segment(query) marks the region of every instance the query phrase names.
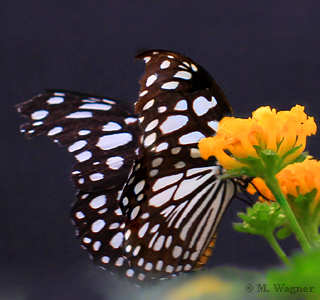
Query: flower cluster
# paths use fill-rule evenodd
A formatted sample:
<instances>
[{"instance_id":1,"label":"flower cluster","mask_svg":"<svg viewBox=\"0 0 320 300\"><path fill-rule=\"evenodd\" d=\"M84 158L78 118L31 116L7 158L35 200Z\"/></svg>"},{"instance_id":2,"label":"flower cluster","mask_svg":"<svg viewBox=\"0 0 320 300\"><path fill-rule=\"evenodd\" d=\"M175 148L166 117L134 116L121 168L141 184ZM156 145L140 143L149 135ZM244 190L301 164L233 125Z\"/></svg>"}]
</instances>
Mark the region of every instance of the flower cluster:
<instances>
[{"instance_id":1,"label":"flower cluster","mask_svg":"<svg viewBox=\"0 0 320 300\"><path fill-rule=\"evenodd\" d=\"M274 152L281 158L287 154L283 162L284 165L295 159L304 151L306 144L306 137L316 133L316 126L313 117L308 117L304 112L304 107L297 105L289 111L281 111L277 113L276 110L269 107L262 107L253 112L252 118L244 119L229 117L222 119L216 136L202 139L199 143L199 148L203 158L207 159L211 156L215 156L224 168L228 170L235 169L248 166L242 159L249 157L259 158L257 147L262 150L268 149ZM293 153L288 153L291 148L300 147Z\"/></svg>"},{"instance_id":2,"label":"flower cluster","mask_svg":"<svg viewBox=\"0 0 320 300\"><path fill-rule=\"evenodd\" d=\"M290 195L296 199L299 195L306 195L314 191L315 191L313 202L312 206L310 208L312 212L319 203L320 197L320 162L309 157L303 161L304 162L291 164L287 166L276 175L281 189L287 199ZM251 181L253 185L249 185L247 190L252 194L256 193L257 189L264 197L260 197L260 200L268 199L274 201L276 200L273 195L266 185L264 181L260 178L255 178Z\"/></svg>"},{"instance_id":3,"label":"flower cluster","mask_svg":"<svg viewBox=\"0 0 320 300\"><path fill-rule=\"evenodd\" d=\"M316 133L317 127L313 118L306 115L303 106L297 105L289 111L277 111L268 107L261 107L254 112L251 118L245 119L227 117L221 120L216 136L202 139L199 143L199 149L203 158L207 159L213 155L228 172L224 177L239 177L244 175L253 178L251 186L247 190L252 193L258 190L262 199L277 201L276 206L272 206L273 212L269 211L270 201L262 205L256 205L245 214L238 215L244 220L244 224L238 224L234 227L242 231L259 234L265 236L279 256L286 262L285 255L274 238L273 233L277 227L281 227L278 237L284 237L291 233L295 234L303 249L307 251L313 246L320 246L320 236L318 230L320 223L320 162L303 153L306 146L306 137Z\"/></svg>"}]
</instances>

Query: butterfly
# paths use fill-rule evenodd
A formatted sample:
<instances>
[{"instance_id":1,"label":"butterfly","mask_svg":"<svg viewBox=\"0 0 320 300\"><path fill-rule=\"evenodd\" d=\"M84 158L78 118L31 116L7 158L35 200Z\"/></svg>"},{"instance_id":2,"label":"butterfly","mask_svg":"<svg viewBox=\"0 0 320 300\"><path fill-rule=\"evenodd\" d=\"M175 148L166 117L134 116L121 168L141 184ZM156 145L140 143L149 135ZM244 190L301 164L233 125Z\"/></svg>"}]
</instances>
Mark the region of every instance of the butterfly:
<instances>
[{"instance_id":1,"label":"butterfly","mask_svg":"<svg viewBox=\"0 0 320 300\"><path fill-rule=\"evenodd\" d=\"M134 104L88 94L59 90L49 90L17 106L18 110L29 121L20 127L28 138L44 134L73 153L77 161L71 172L71 179L78 190L71 212L71 218L81 243L95 263L104 269L124 275L134 282L168 278L203 267L211 253L215 241L216 231L222 216L236 192L237 184L232 179L222 180L216 177L223 170L215 160L203 161L197 146L200 139L216 134L219 121L232 110L224 94L206 70L186 56L171 51L151 50L136 56L145 61L146 69L141 81L138 101Z\"/></svg>"}]
</instances>

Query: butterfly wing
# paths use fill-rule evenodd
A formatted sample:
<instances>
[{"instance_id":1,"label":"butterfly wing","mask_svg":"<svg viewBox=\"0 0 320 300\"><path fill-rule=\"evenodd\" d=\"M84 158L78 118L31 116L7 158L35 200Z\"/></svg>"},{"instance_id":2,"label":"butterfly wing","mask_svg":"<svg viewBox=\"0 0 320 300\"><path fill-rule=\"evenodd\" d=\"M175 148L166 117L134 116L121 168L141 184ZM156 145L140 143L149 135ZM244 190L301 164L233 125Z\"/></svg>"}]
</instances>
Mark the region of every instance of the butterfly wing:
<instances>
[{"instance_id":1,"label":"butterfly wing","mask_svg":"<svg viewBox=\"0 0 320 300\"><path fill-rule=\"evenodd\" d=\"M97 264L110 270L116 269L134 280L165 278L199 268L205 263L213 245L215 231L222 216L235 191L234 181L219 181L216 176L222 171L215 161L210 165L200 157L197 144L202 137L214 135L219 121L225 114L231 112L230 106L223 93L207 72L201 67L183 55L167 51L150 51L138 56L146 61L146 72L142 79L139 99L136 105L136 112L140 115L138 128L136 116L121 103L111 100L83 94L60 91L50 91L18 106L19 111L29 118L29 123L23 125L22 129L28 137L40 134L46 134L62 145L68 146L68 150L73 153L78 161L72 172L72 180L80 190L71 212L72 219L75 224L83 247L87 249ZM140 140L139 156L137 151L138 139Z\"/></svg>"},{"instance_id":2,"label":"butterfly wing","mask_svg":"<svg viewBox=\"0 0 320 300\"><path fill-rule=\"evenodd\" d=\"M206 71L190 59L177 53L156 50L139 55L146 61L146 71L141 81L140 97L136 105L136 112L140 114L140 127L143 135L141 149L142 158L135 161L134 168L122 194L121 207L128 216L126 223L125 240L122 254L127 257L131 263L130 276L142 280L171 277L180 273L200 268L206 261L210 254L215 231L224 212L235 192L234 182L230 180L218 180L216 176L222 171L215 161L210 165L201 158L197 145L201 138L215 135L219 119L232 110L225 97L217 85Z\"/></svg>"},{"instance_id":3,"label":"butterfly wing","mask_svg":"<svg viewBox=\"0 0 320 300\"><path fill-rule=\"evenodd\" d=\"M126 264L121 254L120 248L122 244L123 230L123 224L125 217L119 207L119 195L127 179L134 160L137 156L137 148L139 144L140 131L135 114L130 109L130 104L87 94L65 91L48 90L43 94L39 95L28 101L17 106L18 110L23 116L27 117L29 121L21 126L21 130L30 138L42 134L47 135L62 146L67 146L69 152L73 154L77 160L71 173L71 179L78 189L77 200L74 204L71 213L73 221L77 227L77 231L83 247L93 254L99 250L106 254L99 258L99 262L105 265L109 264L112 269L115 265ZM92 255L96 262L96 256Z\"/></svg>"}]
</instances>

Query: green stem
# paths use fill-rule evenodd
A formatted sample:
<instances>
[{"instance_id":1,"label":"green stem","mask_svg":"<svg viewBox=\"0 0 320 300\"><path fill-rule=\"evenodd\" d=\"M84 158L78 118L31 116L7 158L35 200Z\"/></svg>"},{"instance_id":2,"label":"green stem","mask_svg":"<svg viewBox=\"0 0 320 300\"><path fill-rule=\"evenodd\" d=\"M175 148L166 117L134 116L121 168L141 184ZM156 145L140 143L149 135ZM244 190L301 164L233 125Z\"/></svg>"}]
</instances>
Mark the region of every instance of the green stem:
<instances>
[{"instance_id":1,"label":"green stem","mask_svg":"<svg viewBox=\"0 0 320 300\"><path fill-rule=\"evenodd\" d=\"M270 235L266 236L265 237L270 244L274 250L278 255L283 262L288 265L290 265L290 262L288 258L276 240L273 234L271 233Z\"/></svg>"},{"instance_id":2,"label":"green stem","mask_svg":"<svg viewBox=\"0 0 320 300\"><path fill-rule=\"evenodd\" d=\"M276 177L272 176L274 178L269 178L265 179L265 182L268 187L274 196L280 206L283 210L286 217L290 225L292 230L300 244L302 248L305 252L311 250L311 247L299 225L291 209L280 188L279 183Z\"/></svg>"}]
</instances>

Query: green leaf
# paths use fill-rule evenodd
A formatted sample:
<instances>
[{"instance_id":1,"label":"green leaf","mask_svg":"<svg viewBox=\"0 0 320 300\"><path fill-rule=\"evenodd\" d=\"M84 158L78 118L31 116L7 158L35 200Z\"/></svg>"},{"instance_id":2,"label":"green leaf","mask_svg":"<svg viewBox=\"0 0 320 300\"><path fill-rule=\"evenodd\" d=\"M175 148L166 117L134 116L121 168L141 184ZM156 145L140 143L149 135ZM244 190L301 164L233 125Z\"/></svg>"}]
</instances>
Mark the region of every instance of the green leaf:
<instances>
[{"instance_id":1,"label":"green leaf","mask_svg":"<svg viewBox=\"0 0 320 300\"><path fill-rule=\"evenodd\" d=\"M274 202L270 204L266 203L257 202L252 208L247 208L247 213L238 213L238 215L243 221L243 223L237 223L233 224L234 229L238 231L269 237L275 230L277 228L281 227L285 221L285 217L282 212L278 204Z\"/></svg>"},{"instance_id":2,"label":"green leaf","mask_svg":"<svg viewBox=\"0 0 320 300\"><path fill-rule=\"evenodd\" d=\"M284 269L275 269L267 271L267 279L270 292L268 294L269 299L295 299L316 300L320 299L320 274L319 270L320 260L320 249L317 248L307 253L297 253L292 258L292 264L288 267Z\"/></svg>"},{"instance_id":3,"label":"green leaf","mask_svg":"<svg viewBox=\"0 0 320 300\"><path fill-rule=\"evenodd\" d=\"M302 145L292 148L282 156L277 164L277 166L276 166L278 171L277 172L277 173L282 170L285 166L294 163L292 162L288 163L290 164L285 164L285 165L283 164L285 159L290 155L295 153L296 151L302 147ZM300 154L299 158L301 156Z\"/></svg>"},{"instance_id":4,"label":"green leaf","mask_svg":"<svg viewBox=\"0 0 320 300\"><path fill-rule=\"evenodd\" d=\"M276 233L276 237L281 240L286 238L290 236L292 233L291 229L288 227L283 227L279 229Z\"/></svg>"}]
</instances>

